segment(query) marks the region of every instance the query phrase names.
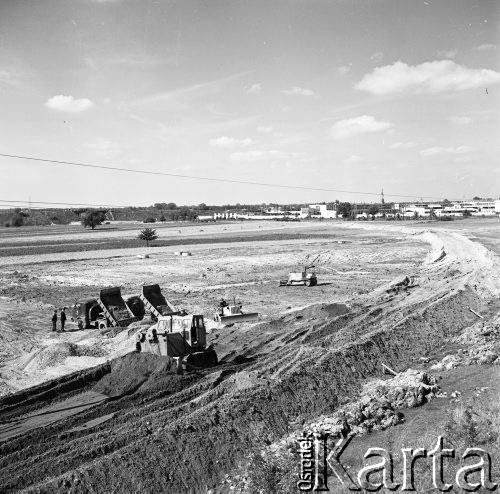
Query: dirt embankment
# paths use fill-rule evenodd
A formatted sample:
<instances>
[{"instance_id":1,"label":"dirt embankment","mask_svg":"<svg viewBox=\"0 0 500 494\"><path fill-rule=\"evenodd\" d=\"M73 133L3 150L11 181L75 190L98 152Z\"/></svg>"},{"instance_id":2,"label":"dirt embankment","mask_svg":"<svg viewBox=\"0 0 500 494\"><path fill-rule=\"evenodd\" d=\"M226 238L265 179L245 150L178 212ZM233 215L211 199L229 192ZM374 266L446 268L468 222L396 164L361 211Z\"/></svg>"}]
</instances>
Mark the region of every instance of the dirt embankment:
<instances>
[{"instance_id":1,"label":"dirt embankment","mask_svg":"<svg viewBox=\"0 0 500 494\"><path fill-rule=\"evenodd\" d=\"M498 286L483 269L496 261L480 250L464 259L462 238L444 238L445 256L432 256L415 275L419 282L394 291L387 285L360 299L345 312L336 306L311 307L284 315L281 319L257 326L254 332L244 337L238 352L227 354L226 362L220 369L198 375L177 376L151 370L137 389L128 385L124 367L122 387L134 393L49 427L31 431L29 444L22 436L0 445L0 489L22 488L42 492L51 492L72 489L76 492L101 491L138 491L205 492L207 488L217 488L224 474L231 471L253 450L273 443L317 417L333 413L339 406L356 397L365 378L380 374L382 362L400 372L435 349L443 339L457 333L477 319L468 307L484 310L487 298L498 292ZM64 434L82 423L119 410L117 414L96 429L82 430L63 439Z\"/></svg>"}]
</instances>

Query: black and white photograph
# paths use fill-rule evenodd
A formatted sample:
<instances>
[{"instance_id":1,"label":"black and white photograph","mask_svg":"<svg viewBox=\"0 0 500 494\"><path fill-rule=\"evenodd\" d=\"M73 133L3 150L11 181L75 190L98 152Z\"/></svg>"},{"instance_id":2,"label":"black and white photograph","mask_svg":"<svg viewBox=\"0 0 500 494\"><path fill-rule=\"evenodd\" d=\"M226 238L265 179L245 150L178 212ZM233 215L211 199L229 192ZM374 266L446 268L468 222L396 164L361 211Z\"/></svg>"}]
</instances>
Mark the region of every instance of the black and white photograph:
<instances>
[{"instance_id":1,"label":"black and white photograph","mask_svg":"<svg viewBox=\"0 0 500 494\"><path fill-rule=\"evenodd\" d=\"M376 492L498 492L500 483L500 2L496 0L0 0L0 493L63 493L274 494Z\"/></svg>"}]
</instances>

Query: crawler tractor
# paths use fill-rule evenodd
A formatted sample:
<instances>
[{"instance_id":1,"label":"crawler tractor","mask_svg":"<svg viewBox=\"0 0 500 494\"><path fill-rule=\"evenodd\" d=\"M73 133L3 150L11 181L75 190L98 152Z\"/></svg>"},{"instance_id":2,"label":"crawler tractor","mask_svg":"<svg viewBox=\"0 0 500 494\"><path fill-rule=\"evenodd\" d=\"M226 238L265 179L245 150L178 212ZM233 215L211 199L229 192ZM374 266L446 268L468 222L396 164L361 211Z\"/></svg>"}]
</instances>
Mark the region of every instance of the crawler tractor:
<instances>
[{"instance_id":1,"label":"crawler tractor","mask_svg":"<svg viewBox=\"0 0 500 494\"><path fill-rule=\"evenodd\" d=\"M225 326L231 326L236 323L245 322L249 322L257 320L259 316L258 312L246 313L243 312L241 304L236 304L235 300L233 300L233 305L227 305L224 300L216 311L214 315L214 321L222 324Z\"/></svg>"},{"instance_id":2,"label":"crawler tractor","mask_svg":"<svg viewBox=\"0 0 500 494\"><path fill-rule=\"evenodd\" d=\"M157 323L137 334L136 348L137 352L145 352L172 357L178 361L178 368L184 368L190 370L215 366L219 362L214 348L206 346L206 332L203 315L189 315L181 313L174 313L167 316L159 316Z\"/></svg>"},{"instance_id":3,"label":"crawler tractor","mask_svg":"<svg viewBox=\"0 0 500 494\"><path fill-rule=\"evenodd\" d=\"M317 278L314 270L315 268L314 264L309 266L304 266L303 272L293 272L289 273L288 279L284 280L280 280L280 286L298 286L296 285L305 286L313 286L317 285Z\"/></svg>"}]
</instances>

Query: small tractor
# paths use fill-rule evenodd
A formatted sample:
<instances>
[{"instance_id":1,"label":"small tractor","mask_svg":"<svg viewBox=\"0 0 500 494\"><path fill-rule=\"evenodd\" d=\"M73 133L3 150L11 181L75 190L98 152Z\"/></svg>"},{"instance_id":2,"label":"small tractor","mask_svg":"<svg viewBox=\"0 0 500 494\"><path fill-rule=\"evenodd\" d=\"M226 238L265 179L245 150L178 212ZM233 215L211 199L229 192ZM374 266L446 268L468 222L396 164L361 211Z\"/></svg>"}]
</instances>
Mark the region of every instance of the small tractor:
<instances>
[{"instance_id":1,"label":"small tractor","mask_svg":"<svg viewBox=\"0 0 500 494\"><path fill-rule=\"evenodd\" d=\"M299 272L290 272L287 280L280 280L280 286L298 286L296 285L305 286L317 286L317 279L314 264L309 266L304 266L303 271Z\"/></svg>"},{"instance_id":2,"label":"small tractor","mask_svg":"<svg viewBox=\"0 0 500 494\"><path fill-rule=\"evenodd\" d=\"M218 362L217 354L212 346L206 347L206 332L203 315L190 315L183 313L173 313L167 316L159 316L156 323L148 328L140 331L136 337L136 351L153 353L157 355L168 356L176 360L178 372L183 369L191 370L216 366Z\"/></svg>"},{"instance_id":3,"label":"small tractor","mask_svg":"<svg viewBox=\"0 0 500 494\"><path fill-rule=\"evenodd\" d=\"M248 313L244 313L242 309L242 304L236 304L235 298L233 301L233 305L228 305L223 298L220 304L214 315L214 321L229 327L236 323L243 322L248 322L257 320L259 315L257 312Z\"/></svg>"}]
</instances>

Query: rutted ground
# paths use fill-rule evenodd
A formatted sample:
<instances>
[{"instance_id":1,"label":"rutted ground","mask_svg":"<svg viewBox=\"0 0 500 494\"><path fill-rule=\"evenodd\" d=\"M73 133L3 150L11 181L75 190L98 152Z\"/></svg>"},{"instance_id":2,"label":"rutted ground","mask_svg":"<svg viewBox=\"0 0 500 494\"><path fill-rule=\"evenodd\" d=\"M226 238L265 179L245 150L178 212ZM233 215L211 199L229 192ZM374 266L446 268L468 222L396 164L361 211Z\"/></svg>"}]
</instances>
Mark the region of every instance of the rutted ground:
<instances>
[{"instance_id":1,"label":"rutted ground","mask_svg":"<svg viewBox=\"0 0 500 494\"><path fill-rule=\"evenodd\" d=\"M434 350L443 339L459 333L478 319L469 307L489 317L487 302L500 293L498 259L481 245L453 232L415 233L405 246L415 245L420 249L417 258L425 262L400 263L398 276L386 265L387 283L364 282L366 292L343 297L333 291L324 294L324 304L311 305L299 310L278 311L266 321L250 327L216 331L211 335L227 357L221 368L195 375L177 376L156 370L157 364L136 362L141 356L130 355L126 371L114 376L111 368L94 385L95 377L73 376L81 390L98 389L99 383L108 376L107 393L125 385L128 394L44 428L33 430L28 443L22 435L0 445L2 489L23 488L45 492L71 489L77 491L138 491L205 492L207 488L223 489L221 482L225 474L236 469L253 449L272 444L319 416L333 414L339 406L356 397L366 379L380 374L381 362L401 372ZM371 271L374 265L379 279L384 263L389 263L382 245L372 252L371 262L346 265L344 259L332 267L332 278L338 275L333 271ZM27 393L4 403L0 412L12 419L12 401L17 399L16 412L35 411ZM322 246L321 255L339 255L332 245ZM82 426L100 417L112 417L92 428ZM50 391L41 389L38 407L43 405L43 396L50 400ZM420 246L422 240L431 244L426 257ZM309 292L303 289L297 297L305 298ZM412 276L412 284L405 281L405 275ZM146 378L137 384L137 374Z\"/></svg>"},{"instance_id":2,"label":"rutted ground","mask_svg":"<svg viewBox=\"0 0 500 494\"><path fill-rule=\"evenodd\" d=\"M52 308L72 305L76 299L96 296L102 287L121 286L124 294L138 293L142 284L158 283L171 301L178 306L211 318L221 296L231 299L236 297L248 312L259 311L264 322L279 317L285 311L316 303L336 301L347 302L393 278L401 271L411 271L428 250L426 243L407 240L398 231L391 235L373 235L360 231L346 231L330 226L306 224L304 237L299 240L251 241L253 235L261 230L256 226L243 242L210 244L213 234L208 226L204 226L206 237L199 237L205 242L192 247L192 257L174 256L174 248L149 249L149 259L138 258L136 249L132 254L126 249L114 252L106 251L84 252L84 256L92 254L95 259L78 259L53 261L53 254L43 254L34 259L34 264L20 264L13 267L4 266L0 276L3 295L0 311L1 367L0 393L20 389L66 373L97 365L134 349L136 343L122 334L112 340L105 339L96 331L55 334L50 332ZM318 268L319 287L278 287L279 279L313 261ZM226 335L218 344L218 353L222 357L243 347L252 325L246 324L234 329L214 332L213 338ZM216 226L228 229L229 234L239 230L239 225ZM50 349L60 342L79 346L60 346ZM10 258L1 258L0 262L10 262ZM324 237L310 237L323 233Z\"/></svg>"}]
</instances>

